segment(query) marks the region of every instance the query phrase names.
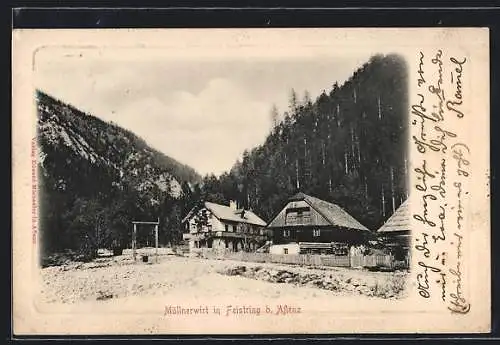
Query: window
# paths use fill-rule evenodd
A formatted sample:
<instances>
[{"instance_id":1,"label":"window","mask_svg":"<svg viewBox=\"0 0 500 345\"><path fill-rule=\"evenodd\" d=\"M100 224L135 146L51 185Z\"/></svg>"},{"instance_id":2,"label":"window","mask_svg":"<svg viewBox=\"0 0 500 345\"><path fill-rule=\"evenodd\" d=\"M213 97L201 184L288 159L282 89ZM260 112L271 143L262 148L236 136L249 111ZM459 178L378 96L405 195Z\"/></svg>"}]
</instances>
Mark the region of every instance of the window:
<instances>
[{"instance_id":1,"label":"window","mask_svg":"<svg viewBox=\"0 0 500 345\"><path fill-rule=\"evenodd\" d=\"M286 237L290 237L290 230L283 230L283 236Z\"/></svg>"},{"instance_id":2,"label":"window","mask_svg":"<svg viewBox=\"0 0 500 345\"><path fill-rule=\"evenodd\" d=\"M227 224L225 224L225 231L229 231L229 225Z\"/></svg>"},{"instance_id":3,"label":"window","mask_svg":"<svg viewBox=\"0 0 500 345\"><path fill-rule=\"evenodd\" d=\"M237 232L237 225L233 225L233 231L236 232Z\"/></svg>"},{"instance_id":4,"label":"window","mask_svg":"<svg viewBox=\"0 0 500 345\"><path fill-rule=\"evenodd\" d=\"M284 248L284 250L283 248L284 254L288 254L288 248Z\"/></svg>"},{"instance_id":5,"label":"window","mask_svg":"<svg viewBox=\"0 0 500 345\"><path fill-rule=\"evenodd\" d=\"M320 235L320 229L313 229L313 236L315 237L319 237Z\"/></svg>"},{"instance_id":6,"label":"window","mask_svg":"<svg viewBox=\"0 0 500 345\"><path fill-rule=\"evenodd\" d=\"M286 224L295 225L305 225L310 224L311 220L311 212L309 207L299 207L297 208L288 208L286 211L285 222Z\"/></svg>"}]
</instances>

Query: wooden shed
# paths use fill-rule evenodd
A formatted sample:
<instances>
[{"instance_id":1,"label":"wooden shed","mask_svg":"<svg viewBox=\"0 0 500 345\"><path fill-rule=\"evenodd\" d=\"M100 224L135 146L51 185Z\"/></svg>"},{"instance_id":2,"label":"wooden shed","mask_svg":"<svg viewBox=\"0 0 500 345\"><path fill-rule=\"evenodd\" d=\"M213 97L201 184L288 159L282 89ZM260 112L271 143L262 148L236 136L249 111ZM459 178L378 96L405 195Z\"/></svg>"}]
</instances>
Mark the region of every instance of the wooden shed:
<instances>
[{"instance_id":1,"label":"wooden shed","mask_svg":"<svg viewBox=\"0 0 500 345\"><path fill-rule=\"evenodd\" d=\"M410 229L411 225L409 205L409 201L406 199L381 227L376 233L381 240L392 252L397 260L402 260L408 257L411 243L411 231Z\"/></svg>"}]
</instances>

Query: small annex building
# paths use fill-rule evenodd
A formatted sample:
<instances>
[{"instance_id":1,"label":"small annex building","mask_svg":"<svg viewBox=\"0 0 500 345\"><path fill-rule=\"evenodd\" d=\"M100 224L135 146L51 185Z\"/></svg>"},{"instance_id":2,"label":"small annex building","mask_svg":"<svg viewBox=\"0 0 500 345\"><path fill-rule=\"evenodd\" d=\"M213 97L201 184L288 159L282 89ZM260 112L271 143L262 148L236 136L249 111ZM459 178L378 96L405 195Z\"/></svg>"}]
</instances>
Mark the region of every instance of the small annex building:
<instances>
[{"instance_id":1,"label":"small annex building","mask_svg":"<svg viewBox=\"0 0 500 345\"><path fill-rule=\"evenodd\" d=\"M396 260L403 260L408 259L411 242L411 223L409 205L409 201L406 199L377 231L377 236L381 241L390 251L394 255Z\"/></svg>"}]
</instances>

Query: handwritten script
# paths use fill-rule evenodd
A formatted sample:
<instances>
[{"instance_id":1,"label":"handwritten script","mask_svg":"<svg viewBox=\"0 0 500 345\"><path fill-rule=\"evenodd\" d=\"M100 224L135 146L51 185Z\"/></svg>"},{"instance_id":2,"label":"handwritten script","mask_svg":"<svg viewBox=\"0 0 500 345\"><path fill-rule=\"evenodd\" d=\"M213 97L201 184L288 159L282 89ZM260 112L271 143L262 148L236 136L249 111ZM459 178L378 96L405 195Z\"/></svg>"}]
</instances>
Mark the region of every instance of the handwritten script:
<instances>
[{"instance_id":1,"label":"handwritten script","mask_svg":"<svg viewBox=\"0 0 500 345\"><path fill-rule=\"evenodd\" d=\"M471 177L470 167L473 153L467 144L466 137L462 132L461 119L471 116L465 109L467 102L464 91L468 71L467 58L439 49L433 52L420 52L416 62L416 100L411 106L411 148L414 161L412 195L412 218L417 226L414 230L414 257L416 264L416 283L418 295L425 300L439 299L451 313L467 314L472 306L468 303L464 263L466 240L466 210L469 198L468 181Z\"/></svg>"}]
</instances>

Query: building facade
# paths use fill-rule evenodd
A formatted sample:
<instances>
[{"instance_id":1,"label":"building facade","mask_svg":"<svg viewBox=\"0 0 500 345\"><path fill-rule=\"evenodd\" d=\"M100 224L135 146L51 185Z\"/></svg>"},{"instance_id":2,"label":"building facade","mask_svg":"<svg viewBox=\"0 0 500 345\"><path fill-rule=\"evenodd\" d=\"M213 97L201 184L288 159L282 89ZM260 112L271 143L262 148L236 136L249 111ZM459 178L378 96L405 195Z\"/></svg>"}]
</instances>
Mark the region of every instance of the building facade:
<instances>
[{"instance_id":1,"label":"building facade","mask_svg":"<svg viewBox=\"0 0 500 345\"><path fill-rule=\"evenodd\" d=\"M204 202L202 206L194 207L183 220L184 232L183 238L188 240L190 250L198 248L205 248L217 250L242 251L254 251L266 243L269 237L266 236L265 223L261 218L251 211L237 208L235 202L230 202L229 206L208 202Z\"/></svg>"},{"instance_id":2,"label":"building facade","mask_svg":"<svg viewBox=\"0 0 500 345\"><path fill-rule=\"evenodd\" d=\"M272 232L272 240L273 244L270 249L271 254L300 254L304 253L346 255L348 254L350 246L365 243L371 235L370 231L340 207L336 205L302 193L298 193L290 199L284 207L266 227Z\"/></svg>"}]
</instances>

